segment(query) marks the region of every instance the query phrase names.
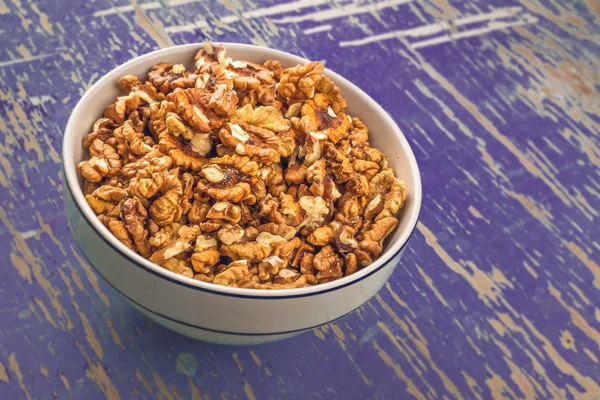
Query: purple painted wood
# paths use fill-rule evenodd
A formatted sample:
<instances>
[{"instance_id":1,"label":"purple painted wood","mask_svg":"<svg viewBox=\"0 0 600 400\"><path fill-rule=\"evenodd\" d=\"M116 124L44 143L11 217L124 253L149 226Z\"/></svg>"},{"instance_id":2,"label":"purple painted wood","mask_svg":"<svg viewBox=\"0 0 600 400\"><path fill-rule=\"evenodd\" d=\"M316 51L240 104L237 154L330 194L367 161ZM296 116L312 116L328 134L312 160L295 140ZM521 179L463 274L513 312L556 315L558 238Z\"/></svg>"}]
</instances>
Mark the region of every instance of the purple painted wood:
<instances>
[{"instance_id":1,"label":"purple painted wood","mask_svg":"<svg viewBox=\"0 0 600 400\"><path fill-rule=\"evenodd\" d=\"M600 185L599 6L594 0L565 2L557 0L487 1L412 0L336 1L312 0L195 2L191 0L156 1L96 0L72 5L68 0L27 2L0 0L0 154L2 273L0 284L0 398L160 398L164 399L269 398L599 398L600 288ZM81 94L99 77L122 62L162 46L203 41L208 38L265 45L323 61L372 95L396 120L413 146L423 173L425 199L421 221L399 268L379 295L356 312L337 322L285 342L251 348L235 348L204 344L171 333L143 318L91 270L74 247L63 211L59 152L63 126Z\"/></svg>"}]
</instances>

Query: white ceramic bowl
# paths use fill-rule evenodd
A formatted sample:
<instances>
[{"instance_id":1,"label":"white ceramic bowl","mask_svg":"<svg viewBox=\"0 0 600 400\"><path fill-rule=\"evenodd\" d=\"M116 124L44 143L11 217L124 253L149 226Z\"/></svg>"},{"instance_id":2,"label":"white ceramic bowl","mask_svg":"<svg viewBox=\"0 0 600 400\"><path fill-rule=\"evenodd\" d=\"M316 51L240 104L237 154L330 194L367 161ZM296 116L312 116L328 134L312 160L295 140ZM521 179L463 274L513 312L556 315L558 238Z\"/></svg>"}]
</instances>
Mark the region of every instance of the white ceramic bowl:
<instances>
[{"instance_id":1,"label":"white ceramic bowl","mask_svg":"<svg viewBox=\"0 0 600 400\"><path fill-rule=\"evenodd\" d=\"M333 72L326 69L326 74L335 81L347 101L349 115L360 117L369 128L371 144L388 156L397 176L405 182L408 194L398 227L386 241L383 255L371 265L347 277L331 282L306 288L270 291L225 287L186 278L155 265L127 248L102 225L86 202L82 190L82 181L76 170L76 164L87 156L80 142L103 111L120 93L116 85L119 78L130 73L143 79L152 66L160 62L181 63L192 68L194 55L202 45L190 44L159 50L134 59L109 72L88 90L74 109L67 125L63 145L63 166L66 183L65 200L69 224L76 242L90 263L109 284L131 302L134 307L161 325L188 336L207 341L230 344L257 344L286 338L337 319L353 311L375 295L388 279L398 263L403 250L417 223L422 198L420 174L414 155L405 137L389 115L372 99L355 85ZM280 60L284 67L308 63L306 59L276 50L244 44L224 43L229 57L261 63L268 59Z\"/></svg>"}]
</instances>

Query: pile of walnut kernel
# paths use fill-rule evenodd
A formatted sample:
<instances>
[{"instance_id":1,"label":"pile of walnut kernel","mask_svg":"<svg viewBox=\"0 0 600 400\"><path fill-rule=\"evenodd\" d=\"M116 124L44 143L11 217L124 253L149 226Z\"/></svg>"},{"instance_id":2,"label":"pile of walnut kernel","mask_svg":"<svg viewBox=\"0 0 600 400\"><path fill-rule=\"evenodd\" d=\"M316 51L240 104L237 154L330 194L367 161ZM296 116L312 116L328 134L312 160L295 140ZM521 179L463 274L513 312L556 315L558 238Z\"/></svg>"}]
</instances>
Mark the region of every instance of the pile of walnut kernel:
<instances>
[{"instance_id":1,"label":"pile of walnut kernel","mask_svg":"<svg viewBox=\"0 0 600 400\"><path fill-rule=\"evenodd\" d=\"M399 224L396 217L406 198L406 185L395 177L386 157L368 144L368 128L357 118L345 114L346 104L334 82L324 74L324 65L318 61L283 70L279 61L266 61L263 65L227 58L224 47L207 43L195 56L196 71L189 71L181 64L160 63L152 68L145 83L130 75L120 79L118 86L125 94L108 107L82 142L91 157L76 166L84 179L85 198L102 223L127 247L168 270L202 281L243 288L276 289L303 287L331 281L353 273L371 263L382 254L382 240Z\"/></svg>"}]
</instances>

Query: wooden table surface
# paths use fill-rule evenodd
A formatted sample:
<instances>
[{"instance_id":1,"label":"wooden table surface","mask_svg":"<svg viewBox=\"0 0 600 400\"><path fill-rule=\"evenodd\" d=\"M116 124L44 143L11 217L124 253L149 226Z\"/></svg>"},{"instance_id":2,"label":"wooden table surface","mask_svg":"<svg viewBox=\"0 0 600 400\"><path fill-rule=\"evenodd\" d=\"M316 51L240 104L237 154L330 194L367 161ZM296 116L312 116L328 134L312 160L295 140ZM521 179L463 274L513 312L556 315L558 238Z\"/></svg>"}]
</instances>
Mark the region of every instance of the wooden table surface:
<instances>
[{"instance_id":1,"label":"wooden table surface","mask_svg":"<svg viewBox=\"0 0 600 400\"><path fill-rule=\"evenodd\" d=\"M433 399L600 398L600 62L600 4L596 0L578 1L546 0L370 0L235 0L205 1L181 0L139 1L0 0L0 235L2 272L0 282L0 399L64 399L131 398L186 399L245 399L422 398ZM146 320L102 280L81 257L70 234L63 209L60 150L63 130L71 111L85 90L109 70L138 55L176 44L201 42L206 39L265 45L321 61L365 90L393 116L413 147L422 171L424 202L419 225L389 283L370 302L343 319L290 340L264 346L235 348L202 343L174 334Z\"/></svg>"}]
</instances>

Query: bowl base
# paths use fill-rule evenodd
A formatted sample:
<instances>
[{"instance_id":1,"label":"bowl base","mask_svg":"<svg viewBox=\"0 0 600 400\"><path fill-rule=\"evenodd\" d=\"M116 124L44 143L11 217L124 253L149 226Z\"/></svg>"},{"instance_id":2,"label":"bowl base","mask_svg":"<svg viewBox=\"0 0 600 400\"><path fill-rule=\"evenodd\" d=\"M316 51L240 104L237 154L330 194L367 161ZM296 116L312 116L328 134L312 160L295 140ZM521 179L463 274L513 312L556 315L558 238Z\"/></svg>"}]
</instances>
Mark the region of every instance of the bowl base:
<instances>
[{"instance_id":1,"label":"bowl base","mask_svg":"<svg viewBox=\"0 0 600 400\"><path fill-rule=\"evenodd\" d=\"M286 339L300 334L307 331L301 331L283 334L275 334L271 335L267 334L254 335L236 334L232 334L216 332L200 329L181 324L165 318L140 307L134 303L128 300L131 305L151 320L168 329L188 337L194 339L217 344L242 346L249 345L256 345L274 342Z\"/></svg>"}]
</instances>

